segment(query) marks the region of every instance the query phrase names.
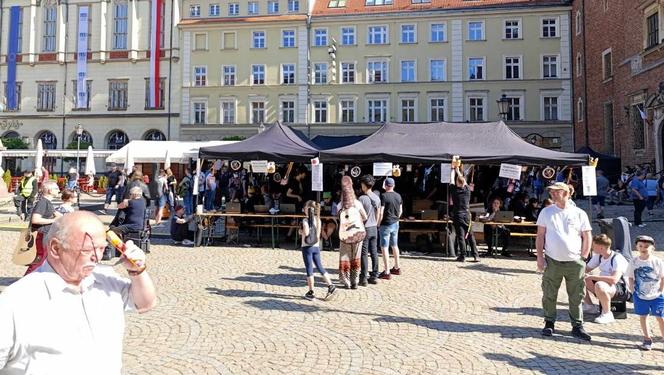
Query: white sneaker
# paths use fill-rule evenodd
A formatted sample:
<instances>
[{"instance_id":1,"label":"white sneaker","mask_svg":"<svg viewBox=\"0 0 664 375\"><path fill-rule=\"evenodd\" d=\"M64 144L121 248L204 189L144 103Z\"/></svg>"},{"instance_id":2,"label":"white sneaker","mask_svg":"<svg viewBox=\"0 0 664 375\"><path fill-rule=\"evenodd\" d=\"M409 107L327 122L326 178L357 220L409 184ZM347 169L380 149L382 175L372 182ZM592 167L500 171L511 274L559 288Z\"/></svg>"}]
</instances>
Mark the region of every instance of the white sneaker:
<instances>
[{"instance_id":1,"label":"white sneaker","mask_svg":"<svg viewBox=\"0 0 664 375\"><path fill-rule=\"evenodd\" d=\"M600 324L606 324L611 323L615 321L615 319L612 313L611 312L607 312L609 313L602 314L595 319L594 322Z\"/></svg>"},{"instance_id":2,"label":"white sneaker","mask_svg":"<svg viewBox=\"0 0 664 375\"><path fill-rule=\"evenodd\" d=\"M582 309L584 313L595 314L599 312L599 307L593 304L589 304L583 303L582 305Z\"/></svg>"},{"instance_id":3,"label":"white sneaker","mask_svg":"<svg viewBox=\"0 0 664 375\"><path fill-rule=\"evenodd\" d=\"M193 241L186 239L182 241L182 244L188 246L193 245L194 243Z\"/></svg>"},{"instance_id":4,"label":"white sneaker","mask_svg":"<svg viewBox=\"0 0 664 375\"><path fill-rule=\"evenodd\" d=\"M646 224L639 224L638 226L639 228L643 228L646 227Z\"/></svg>"}]
</instances>

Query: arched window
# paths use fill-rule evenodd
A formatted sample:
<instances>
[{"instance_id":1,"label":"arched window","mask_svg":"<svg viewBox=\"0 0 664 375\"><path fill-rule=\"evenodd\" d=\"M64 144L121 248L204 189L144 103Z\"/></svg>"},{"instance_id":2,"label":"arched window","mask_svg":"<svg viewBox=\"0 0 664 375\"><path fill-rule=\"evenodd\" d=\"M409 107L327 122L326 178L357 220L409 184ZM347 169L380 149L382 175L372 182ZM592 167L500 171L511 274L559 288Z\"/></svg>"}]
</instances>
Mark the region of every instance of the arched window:
<instances>
[{"instance_id":1,"label":"arched window","mask_svg":"<svg viewBox=\"0 0 664 375\"><path fill-rule=\"evenodd\" d=\"M37 138L37 139L41 139L44 149L51 150L57 149L57 137L52 132L48 131L42 131Z\"/></svg>"},{"instance_id":2,"label":"arched window","mask_svg":"<svg viewBox=\"0 0 664 375\"><path fill-rule=\"evenodd\" d=\"M110 133L107 138L107 148L110 150L116 150L121 148L129 142L127 135L123 132L119 130L115 130Z\"/></svg>"},{"instance_id":3,"label":"arched window","mask_svg":"<svg viewBox=\"0 0 664 375\"><path fill-rule=\"evenodd\" d=\"M154 129L147 132L146 133L144 137L144 140L157 141L165 141L166 139L165 135L160 131Z\"/></svg>"},{"instance_id":4,"label":"arched window","mask_svg":"<svg viewBox=\"0 0 664 375\"><path fill-rule=\"evenodd\" d=\"M91 145L93 145L93 139L91 135L88 131L84 130L83 131L80 138L81 143L87 143ZM76 142L77 140L77 135L74 131L71 135L71 142Z\"/></svg>"},{"instance_id":5,"label":"arched window","mask_svg":"<svg viewBox=\"0 0 664 375\"><path fill-rule=\"evenodd\" d=\"M8 138L6 139L13 138L20 138L20 136L17 132L13 131L8 131L4 133L0 138Z\"/></svg>"}]
</instances>

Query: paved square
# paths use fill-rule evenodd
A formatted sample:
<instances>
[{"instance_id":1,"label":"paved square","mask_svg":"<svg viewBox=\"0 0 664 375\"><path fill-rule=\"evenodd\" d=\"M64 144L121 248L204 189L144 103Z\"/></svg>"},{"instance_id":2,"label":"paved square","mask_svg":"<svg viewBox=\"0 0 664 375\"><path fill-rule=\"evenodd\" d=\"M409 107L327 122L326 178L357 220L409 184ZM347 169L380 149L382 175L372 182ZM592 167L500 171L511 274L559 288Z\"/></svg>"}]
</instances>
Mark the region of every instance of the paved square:
<instances>
[{"instance_id":1,"label":"paved square","mask_svg":"<svg viewBox=\"0 0 664 375\"><path fill-rule=\"evenodd\" d=\"M642 338L635 315L604 327L588 321L586 328L593 336L592 344L581 343L570 336L566 313L560 310L559 334L546 340L540 336L540 275L535 274L533 258L485 260L482 264L460 264L446 259L415 256L403 258L403 275L360 290L341 290L334 301L307 301L302 297L306 290L301 254L296 250L216 247L194 249L157 245L149 256L149 270L159 289L159 307L146 315L128 315L124 362L126 374L307 374L311 373L334 374L553 374L655 374L664 372L664 342L657 334L655 350L646 354L635 348ZM9 261L12 246L6 246L0 261L0 284L6 285L24 272ZM324 265L335 274L339 254L324 252ZM14 244L16 233L3 232L0 236L6 244ZM320 298L326 292L320 282L315 292ZM560 299L562 309L566 298L562 287Z\"/></svg>"}]
</instances>

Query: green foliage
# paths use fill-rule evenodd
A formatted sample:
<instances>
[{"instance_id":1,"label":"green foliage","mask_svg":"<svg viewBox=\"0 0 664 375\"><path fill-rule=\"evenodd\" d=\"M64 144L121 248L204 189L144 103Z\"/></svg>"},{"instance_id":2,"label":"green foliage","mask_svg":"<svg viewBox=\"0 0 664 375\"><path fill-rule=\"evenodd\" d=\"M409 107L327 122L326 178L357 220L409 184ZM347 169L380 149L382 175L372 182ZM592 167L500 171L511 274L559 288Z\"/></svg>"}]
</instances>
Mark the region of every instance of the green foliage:
<instances>
[{"instance_id":1,"label":"green foliage","mask_svg":"<svg viewBox=\"0 0 664 375\"><path fill-rule=\"evenodd\" d=\"M226 136L221 139L224 141L241 141L245 139L245 137L241 136Z\"/></svg>"},{"instance_id":2,"label":"green foliage","mask_svg":"<svg viewBox=\"0 0 664 375\"><path fill-rule=\"evenodd\" d=\"M27 143L20 138L2 138L2 142L4 146L8 149L28 149L29 147L28 143Z\"/></svg>"},{"instance_id":3,"label":"green foliage","mask_svg":"<svg viewBox=\"0 0 664 375\"><path fill-rule=\"evenodd\" d=\"M73 141L67 145L66 149L75 150L77 149L77 141ZM87 150L89 146L93 145L92 144L87 142L80 142L80 150Z\"/></svg>"}]
</instances>

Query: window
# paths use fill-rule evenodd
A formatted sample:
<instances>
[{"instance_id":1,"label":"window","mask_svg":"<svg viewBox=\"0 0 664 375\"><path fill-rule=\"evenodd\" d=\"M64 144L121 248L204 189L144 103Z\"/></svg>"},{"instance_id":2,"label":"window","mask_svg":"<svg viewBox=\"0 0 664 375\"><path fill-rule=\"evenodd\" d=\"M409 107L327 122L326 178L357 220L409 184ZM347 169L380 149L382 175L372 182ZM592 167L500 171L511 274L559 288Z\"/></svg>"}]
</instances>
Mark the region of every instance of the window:
<instances>
[{"instance_id":1,"label":"window","mask_svg":"<svg viewBox=\"0 0 664 375\"><path fill-rule=\"evenodd\" d=\"M371 99L367 101L368 117L368 123L383 123L387 121L387 99Z\"/></svg>"},{"instance_id":2,"label":"window","mask_svg":"<svg viewBox=\"0 0 664 375\"><path fill-rule=\"evenodd\" d=\"M340 121L343 123L351 123L355 122L355 100L340 100L341 117Z\"/></svg>"},{"instance_id":3,"label":"window","mask_svg":"<svg viewBox=\"0 0 664 375\"><path fill-rule=\"evenodd\" d=\"M279 2L277 1L268 1L268 13L271 14L275 14L279 12Z\"/></svg>"},{"instance_id":4,"label":"window","mask_svg":"<svg viewBox=\"0 0 664 375\"><path fill-rule=\"evenodd\" d=\"M257 15L259 12L258 7L258 3L256 2L250 1L252 2L248 2L247 7L247 14L250 15Z\"/></svg>"},{"instance_id":5,"label":"window","mask_svg":"<svg viewBox=\"0 0 664 375\"><path fill-rule=\"evenodd\" d=\"M388 81L388 67L386 61L369 61L367 64L367 78L368 83L379 83Z\"/></svg>"},{"instance_id":6,"label":"window","mask_svg":"<svg viewBox=\"0 0 664 375\"><path fill-rule=\"evenodd\" d=\"M54 52L56 48L57 16L57 8L54 4L50 6L45 6L43 10L43 31L42 52Z\"/></svg>"},{"instance_id":7,"label":"window","mask_svg":"<svg viewBox=\"0 0 664 375\"><path fill-rule=\"evenodd\" d=\"M415 25L401 25L401 43L416 43L417 39L416 34L416 29Z\"/></svg>"},{"instance_id":8,"label":"window","mask_svg":"<svg viewBox=\"0 0 664 375\"><path fill-rule=\"evenodd\" d=\"M38 139L42 140L43 148L47 150L52 150L57 149L57 137L52 132L48 131L43 131L45 132L41 132L38 138Z\"/></svg>"},{"instance_id":9,"label":"window","mask_svg":"<svg viewBox=\"0 0 664 375\"><path fill-rule=\"evenodd\" d=\"M468 25L468 40L473 41L479 41L484 40L484 22L478 21L474 22L469 22Z\"/></svg>"},{"instance_id":10,"label":"window","mask_svg":"<svg viewBox=\"0 0 664 375\"><path fill-rule=\"evenodd\" d=\"M543 74L543 78L558 78L558 57L553 55L548 56L543 56L542 60Z\"/></svg>"},{"instance_id":11,"label":"window","mask_svg":"<svg viewBox=\"0 0 664 375\"><path fill-rule=\"evenodd\" d=\"M545 38L554 38L558 37L557 28L557 18L544 18L546 19L542 19L542 37Z\"/></svg>"},{"instance_id":12,"label":"window","mask_svg":"<svg viewBox=\"0 0 664 375\"><path fill-rule=\"evenodd\" d=\"M22 53L22 39L23 29L22 31L23 25L23 9L19 7L19 13L17 25L18 32L17 37L17 48L16 52L18 53ZM88 36L91 34L90 33L90 27L88 30ZM90 21L88 24L89 26L91 21L91 17L89 17L89 21ZM88 37L88 42L91 39Z\"/></svg>"},{"instance_id":13,"label":"window","mask_svg":"<svg viewBox=\"0 0 664 375\"><path fill-rule=\"evenodd\" d=\"M223 75L223 85L226 86L234 86L236 83L236 67L234 66L224 66L222 67Z\"/></svg>"},{"instance_id":14,"label":"window","mask_svg":"<svg viewBox=\"0 0 664 375\"><path fill-rule=\"evenodd\" d=\"M234 32L223 32L222 47L222 49L235 49L236 47L236 33Z\"/></svg>"},{"instance_id":15,"label":"window","mask_svg":"<svg viewBox=\"0 0 664 375\"><path fill-rule=\"evenodd\" d=\"M393 0L365 0L365 5L370 6L375 6L388 5L393 4Z\"/></svg>"},{"instance_id":16,"label":"window","mask_svg":"<svg viewBox=\"0 0 664 375\"><path fill-rule=\"evenodd\" d=\"M328 46L327 30L328 29L315 29L314 32L314 46Z\"/></svg>"},{"instance_id":17,"label":"window","mask_svg":"<svg viewBox=\"0 0 664 375\"><path fill-rule=\"evenodd\" d=\"M484 80L484 58L469 58L469 64L468 62L469 72L469 80Z\"/></svg>"},{"instance_id":18,"label":"window","mask_svg":"<svg viewBox=\"0 0 664 375\"><path fill-rule=\"evenodd\" d=\"M114 50L127 50L128 17L128 7L127 3L115 3L113 13L113 29L112 46Z\"/></svg>"},{"instance_id":19,"label":"window","mask_svg":"<svg viewBox=\"0 0 664 375\"><path fill-rule=\"evenodd\" d=\"M240 11L239 3L229 3L228 7L229 11L228 12L229 16L235 16L239 15L239 9Z\"/></svg>"},{"instance_id":20,"label":"window","mask_svg":"<svg viewBox=\"0 0 664 375\"><path fill-rule=\"evenodd\" d=\"M299 10L299 0L288 0L288 12L298 12Z\"/></svg>"},{"instance_id":21,"label":"window","mask_svg":"<svg viewBox=\"0 0 664 375\"><path fill-rule=\"evenodd\" d=\"M261 85L265 83L265 66L263 65L252 65L252 84L255 85Z\"/></svg>"},{"instance_id":22,"label":"window","mask_svg":"<svg viewBox=\"0 0 664 375\"><path fill-rule=\"evenodd\" d=\"M646 22L646 49L650 48L659 44L659 13L655 13L647 17Z\"/></svg>"},{"instance_id":23,"label":"window","mask_svg":"<svg viewBox=\"0 0 664 375\"><path fill-rule=\"evenodd\" d=\"M583 61L581 53L579 52L576 57L576 73L577 77L581 76L583 72Z\"/></svg>"},{"instance_id":24,"label":"window","mask_svg":"<svg viewBox=\"0 0 664 375\"><path fill-rule=\"evenodd\" d=\"M613 107L613 103L604 103L603 109L604 115L604 142L605 144L604 151L611 154L615 152L614 131Z\"/></svg>"},{"instance_id":25,"label":"window","mask_svg":"<svg viewBox=\"0 0 664 375\"><path fill-rule=\"evenodd\" d=\"M207 50L207 34L205 33L198 33L194 34L194 50Z\"/></svg>"},{"instance_id":26,"label":"window","mask_svg":"<svg viewBox=\"0 0 664 375\"><path fill-rule=\"evenodd\" d=\"M282 121L285 123L294 123L295 121L295 102L291 100L285 100L281 102L282 114Z\"/></svg>"},{"instance_id":27,"label":"window","mask_svg":"<svg viewBox=\"0 0 664 375\"><path fill-rule=\"evenodd\" d=\"M265 36L265 32L263 31L254 31L252 34L252 48L266 48Z\"/></svg>"},{"instance_id":28,"label":"window","mask_svg":"<svg viewBox=\"0 0 664 375\"><path fill-rule=\"evenodd\" d=\"M430 80L433 81L444 81L445 79L445 60L431 60L430 63Z\"/></svg>"},{"instance_id":29,"label":"window","mask_svg":"<svg viewBox=\"0 0 664 375\"><path fill-rule=\"evenodd\" d=\"M602 59L602 63L603 79L605 80L609 79L613 76L612 65L612 54L611 50L608 50L603 53Z\"/></svg>"},{"instance_id":30,"label":"window","mask_svg":"<svg viewBox=\"0 0 664 375\"><path fill-rule=\"evenodd\" d=\"M330 0L328 4L328 8L341 8L346 6L346 0Z\"/></svg>"},{"instance_id":31,"label":"window","mask_svg":"<svg viewBox=\"0 0 664 375\"><path fill-rule=\"evenodd\" d=\"M416 73L415 69L416 63L414 60L407 60L405 61L401 61L401 82L414 82L416 79Z\"/></svg>"},{"instance_id":32,"label":"window","mask_svg":"<svg viewBox=\"0 0 664 375\"><path fill-rule=\"evenodd\" d=\"M228 125L235 124L236 120L235 101L233 100L223 100L221 103L221 124Z\"/></svg>"},{"instance_id":33,"label":"window","mask_svg":"<svg viewBox=\"0 0 664 375\"><path fill-rule=\"evenodd\" d=\"M295 47L295 31L293 30L282 30L282 47L287 48L291 48Z\"/></svg>"},{"instance_id":34,"label":"window","mask_svg":"<svg viewBox=\"0 0 664 375\"><path fill-rule=\"evenodd\" d=\"M469 97L469 122L479 122L484 121L484 98L476 97Z\"/></svg>"},{"instance_id":35,"label":"window","mask_svg":"<svg viewBox=\"0 0 664 375\"><path fill-rule=\"evenodd\" d=\"M214 17L220 16L220 5L218 4L210 4L209 7L209 16Z\"/></svg>"},{"instance_id":36,"label":"window","mask_svg":"<svg viewBox=\"0 0 664 375\"><path fill-rule=\"evenodd\" d=\"M161 131L152 129L154 130L149 130L144 136L144 140L159 141L165 141L166 137Z\"/></svg>"},{"instance_id":37,"label":"window","mask_svg":"<svg viewBox=\"0 0 664 375\"><path fill-rule=\"evenodd\" d=\"M109 89L108 110L126 110L128 106L128 80L109 80Z\"/></svg>"},{"instance_id":38,"label":"window","mask_svg":"<svg viewBox=\"0 0 664 375\"><path fill-rule=\"evenodd\" d=\"M583 99L581 98L579 98L577 102L577 121L579 122L583 122L584 120L584 106Z\"/></svg>"},{"instance_id":39,"label":"window","mask_svg":"<svg viewBox=\"0 0 664 375\"><path fill-rule=\"evenodd\" d=\"M342 83L355 83L355 63L347 62L342 62L341 65L341 73Z\"/></svg>"},{"instance_id":40,"label":"window","mask_svg":"<svg viewBox=\"0 0 664 375\"><path fill-rule=\"evenodd\" d=\"M317 100L313 102L314 108L314 123L327 123L327 108L328 106L327 101L323 100Z\"/></svg>"},{"instance_id":41,"label":"window","mask_svg":"<svg viewBox=\"0 0 664 375\"><path fill-rule=\"evenodd\" d=\"M520 68L520 57L505 57L505 79L521 79Z\"/></svg>"},{"instance_id":42,"label":"window","mask_svg":"<svg viewBox=\"0 0 664 375\"><path fill-rule=\"evenodd\" d=\"M158 82L159 88L159 103L155 106L151 106L150 103L151 90L150 89L150 78L145 78L145 109L163 109L165 101L165 94L166 78L160 78Z\"/></svg>"},{"instance_id":43,"label":"window","mask_svg":"<svg viewBox=\"0 0 664 375\"><path fill-rule=\"evenodd\" d=\"M327 63L314 63L314 84L323 84L327 83L327 79L328 67Z\"/></svg>"},{"instance_id":44,"label":"window","mask_svg":"<svg viewBox=\"0 0 664 375\"><path fill-rule=\"evenodd\" d=\"M205 102L194 102L193 105L193 112L194 124L206 124L207 122L207 103Z\"/></svg>"},{"instance_id":45,"label":"window","mask_svg":"<svg viewBox=\"0 0 664 375\"><path fill-rule=\"evenodd\" d=\"M367 44L387 44L387 26L369 26L368 31L368 39Z\"/></svg>"},{"instance_id":46,"label":"window","mask_svg":"<svg viewBox=\"0 0 664 375\"><path fill-rule=\"evenodd\" d=\"M637 149L639 150L645 148L645 136L644 121L641 117L640 112L640 108L643 107L643 103L631 106L630 117L631 123L632 121L633 137L634 141L633 145L633 149Z\"/></svg>"},{"instance_id":47,"label":"window","mask_svg":"<svg viewBox=\"0 0 664 375\"><path fill-rule=\"evenodd\" d=\"M85 91L86 89L85 97L82 96L80 99L84 102L79 106L77 102L78 98L79 98L78 93L78 84L77 80L73 80L72 83L74 103L74 110L90 109L91 91L92 80L86 80Z\"/></svg>"},{"instance_id":48,"label":"window","mask_svg":"<svg viewBox=\"0 0 664 375\"><path fill-rule=\"evenodd\" d=\"M543 119L546 121L558 121L558 97L547 96L543 98L543 113L544 111Z\"/></svg>"},{"instance_id":49,"label":"window","mask_svg":"<svg viewBox=\"0 0 664 375\"><path fill-rule=\"evenodd\" d=\"M200 5L190 5L190 17L200 17L201 13L200 12Z\"/></svg>"},{"instance_id":50,"label":"window","mask_svg":"<svg viewBox=\"0 0 664 375\"><path fill-rule=\"evenodd\" d=\"M521 110L521 97L507 97L508 103L509 103L507 115L506 120L511 121L517 121L522 120L521 115L522 111Z\"/></svg>"},{"instance_id":51,"label":"window","mask_svg":"<svg viewBox=\"0 0 664 375\"><path fill-rule=\"evenodd\" d=\"M55 107L55 100L56 82L43 82L38 84L37 105L37 111L54 111Z\"/></svg>"},{"instance_id":52,"label":"window","mask_svg":"<svg viewBox=\"0 0 664 375\"><path fill-rule=\"evenodd\" d=\"M504 25L505 29L504 39L519 39L521 38L520 27L520 21L518 20L506 20Z\"/></svg>"},{"instance_id":53,"label":"window","mask_svg":"<svg viewBox=\"0 0 664 375\"><path fill-rule=\"evenodd\" d=\"M342 27L341 30L341 45L355 45L356 41L355 40L355 27Z\"/></svg>"},{"instance_id":54,"label":"window","mask_svg":"<svg viewBox=\"0 0 664 375\"><path fill-rule=\"evenodd\" d=\"M200 87L202 86L206 86L207 84L207 68L204 66L197 66L195 67L194 68L194 86Z\"/></svg>"},{"instance_id":55,"label":"window","mask_svg":"<svg viewBox=\"0 0 664 375\"><path fill-rule=\"evenodd\" d=\"M16 82L15 87L14 95L16 107L14 108L10 108L6 105L4 110L8 112L11 111L20 111L21 101L21 88L22 84L20 82ZM8 94L8 90L9 88L7 82L5 82L4 91L5 103L7 103Z\"/></svg>"},{"instance_id":56,"label":"window","mask_svg":"<svg viewBox=\"0 0 664 375\"><path fill-rule=\"evenodd\" d=\"M121 131L118 130L111 132L108 136L107 148L111 150L117 150L121 148L129 142L127 135ZM81 140L83 140L84 136L81 136Z\"/></svg>"},{"instance_id":57,"label":"window","mask_svg":"<svg viewBox=\"0 0 664 375\"><path fill-rule=\"evenodd\" d=\"M293 64L282 64L282 84L295 84L295 65Z\"/></svg>"},{"instance_id":58,"label":"window","mask_svg":"<svg viewBox=\"0 0 664 375\"><path fill-rule=\"evenodd\" d=\"M436 122L441 122L445 121L445 102L444 98L430 98L430 116L429 121Z\"/></svg>"},{"instance_id":59,"label":"window","mask_svg":"<svg viewBox=\"0 0 664 375\"><path fill-rule=\"evenodd\" d=\"M265 102L261 101L253 101L255 102L251 102L251 123L254 124L260 124L265 122Z\"/></svg>"},{"instance_id":60,"label":"window","mask_svg":"<svg viewBox=\"0 0 664 375\"><path fill-rule=\"evenodd\" d=\"M575 29L576 35L580 35L582 30L582 19L581 12L579 11L577 11L575 18Z\"/></svg>"},{"instance_id":61,"label":"window","mask_svg":"<svg viewBox=\"0 0 664 375\"><path fill-rule=\"evenodd\" d=\"M445 40L445 24L431 24L430 35L430 41L433 42L444 42Z\"/></svg>"},{"instance_id":62,"label":"window","mask_svg":"<svg viewBox=\"0 0 664 375\"><path fill-rule=\"evenodd\" d=\"M412 98L406 99L401 99L401 122L416 122L416 100Z\"/></svg>"}]
</instances>

